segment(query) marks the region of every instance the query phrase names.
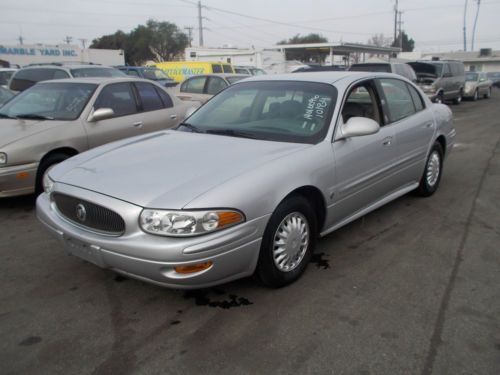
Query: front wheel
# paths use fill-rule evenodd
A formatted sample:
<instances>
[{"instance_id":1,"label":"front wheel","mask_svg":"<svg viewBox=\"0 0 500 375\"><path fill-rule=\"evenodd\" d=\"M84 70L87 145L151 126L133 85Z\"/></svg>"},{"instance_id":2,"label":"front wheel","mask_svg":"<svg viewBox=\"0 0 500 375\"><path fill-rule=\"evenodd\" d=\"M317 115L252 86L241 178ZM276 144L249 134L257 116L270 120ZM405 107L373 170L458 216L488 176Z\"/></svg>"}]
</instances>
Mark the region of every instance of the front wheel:
<instances>
[{"instance_id":1,"label":"front wheel","mask_svg":"<svg viewBox=\"0 0 500 375\"><path fill-rule=\"evenodd\" d=\"M437 96L436 97L434 102L438 104L443 104L444 102L444 97L442 92L439 92Z\"/></svg>"},{"instance_id":2,"label":"front wheel","mask_svg":"<svg viewBox=\"0 0 500 375\"><path fill-rule=\"evenodd\" d=\"M485 99L489 99L491 96L491 87L489 88L488 89L485 95L484 96Z\"/></svg>"},{"instance_id":3,"label":"front wheel","mask_svg":"<svg viewBox=\"0 0 500 375\"><path fill-rule=\"evenodd\" d=\"M479 96L478 95L478 90L476 89L473 96L473 101L477 101Z\"/></svg>"},{"instance_id":4,"label":"front wheel","mask_svg":"<svg viewBox=\"0 0 500 375\"><path fill-rule=\"evenodd\" d=\"M462 102L463 94L461 90L460 89L459 95L455 98L453 99L453 103L457 105L461 103Z\"/></svg>"},{"instance_id":5,"label":"front wheel","mask_svg":"<svg viewBox=\"0 0 500 375\"><path fill-rule=\"evenodd\" d=\"M44 192L47 182L48 176L49 171L59 163L69 158L69 156L65 154L60 153L50 155L41 162L38 169L37 173L35 189L35 194L38 195Z\"/></svg>"},{"instance_id":6,"label":"front wheel","mask_svg":"<svg viewBox=\"0 0 500 375\"><path fill-rule=\"evenodd\" d=\"M439 142L435 142L431 149L426 162L424 171L417 189L417 193L421 196L426 197L430 196L435 193L439 185L441 177L443 164L443 150L441 145Z\"/></svg>"},{"instance_id":7,"label":"front wheel","mask_svg":"<svg viewBox=\"0 0 500 375\"><path fill-rule=\"evenodd\" d=\"M272 287L280 287L290 284L300 277L305 270L314 250L316 237L316 216L308 201L303 196L292 196L284 201L276 208L269 221L263 236L256 273L260 280L266 285Z\"/></svg>"}]
</instances>

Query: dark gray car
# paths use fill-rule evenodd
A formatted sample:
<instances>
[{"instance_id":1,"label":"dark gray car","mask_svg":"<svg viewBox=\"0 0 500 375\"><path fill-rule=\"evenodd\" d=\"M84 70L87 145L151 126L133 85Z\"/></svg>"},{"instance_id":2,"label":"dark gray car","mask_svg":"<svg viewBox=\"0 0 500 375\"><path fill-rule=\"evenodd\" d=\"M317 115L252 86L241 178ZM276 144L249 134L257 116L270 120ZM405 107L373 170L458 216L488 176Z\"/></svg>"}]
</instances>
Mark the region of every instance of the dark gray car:
<instances>
[{"instance_id":1,"label":"dark gray car","mask_svg":"<svg viewBox=\"0 0 500 375\"><path fill-rule=\"evenodd\" d=\"M459 104L462 100L464 94L465 80L465 69L463 63L458 61L448 61L442 60L440 61L421 61L408 63L414 70L417 76L417 83L433 102L441 103L447 100L452 100L455 104Z\"/></svg>"}]
</instances>

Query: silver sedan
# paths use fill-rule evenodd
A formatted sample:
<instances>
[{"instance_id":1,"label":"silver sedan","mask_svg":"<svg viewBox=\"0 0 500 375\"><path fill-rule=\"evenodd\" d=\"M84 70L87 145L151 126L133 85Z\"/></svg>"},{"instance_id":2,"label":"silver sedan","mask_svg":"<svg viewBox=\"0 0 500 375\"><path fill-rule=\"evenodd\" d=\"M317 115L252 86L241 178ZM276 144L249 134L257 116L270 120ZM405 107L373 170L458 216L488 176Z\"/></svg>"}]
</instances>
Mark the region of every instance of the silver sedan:
<instances>
[{"instance_id":1,"label":"silver sedan","mask_svg":"<svg viewBox=\"0 0 500 375\"><path fill-rule=\"evenodd\" d=\"M453 147L455 134L451 112L447 106L431 103L417 87L403 77L384 73L329 72L254 77L232 85L199 109L175 130L167 130L114 143L74 157L50 171L48 186L37 202L37 216L51 233L59 239L69 253L105 268L152 283L175 288L200 288L222 283L256 273L266 286L278 287L291 283L303 273L313 253L317 236L324 236L390 201L412 191L424 196L431 196L439 186L444 160Z\"/></svg>"}]
</instances>

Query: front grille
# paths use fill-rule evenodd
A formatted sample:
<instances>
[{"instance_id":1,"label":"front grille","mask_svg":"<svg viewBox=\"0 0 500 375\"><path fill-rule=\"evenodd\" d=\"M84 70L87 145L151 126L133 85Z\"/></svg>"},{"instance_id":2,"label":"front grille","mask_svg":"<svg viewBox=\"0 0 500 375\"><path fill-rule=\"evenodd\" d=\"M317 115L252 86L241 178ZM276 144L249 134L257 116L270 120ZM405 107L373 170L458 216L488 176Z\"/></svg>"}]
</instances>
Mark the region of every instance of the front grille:
<instances>
[{"instance_id":1,"label":"front grille","mask_svg":"<svg viewBox=\"0 0 500 375\"><path fill-rule=\"evenodd\" d=\"M53 193L53 199L57 208L61 215L75 224L100 232L113 235L121 235L125 230L125 224L121 216L115 212L109 209L75 197L59 193Z\"/></svg>"}]
</instances>

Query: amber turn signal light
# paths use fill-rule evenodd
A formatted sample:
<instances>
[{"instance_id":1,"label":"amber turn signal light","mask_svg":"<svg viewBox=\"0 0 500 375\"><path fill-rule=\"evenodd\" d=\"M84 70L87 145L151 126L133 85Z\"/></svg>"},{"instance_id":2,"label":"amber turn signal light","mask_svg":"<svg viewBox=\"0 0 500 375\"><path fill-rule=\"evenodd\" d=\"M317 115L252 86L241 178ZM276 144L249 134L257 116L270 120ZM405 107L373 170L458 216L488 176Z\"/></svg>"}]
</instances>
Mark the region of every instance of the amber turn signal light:
<instances>
[{"instance_id":1,"label":"amber turn signal light","mask_svg":"<svg viewBox=\"0 0 500 375\"><path fill-rule=\"evenodd\" d=\"M177 273L186 274L200 272L207 269L211 267L213 263L211 261L207 261L202 263L190 265L182 266L177 266L174 268Z\"/></svg>"}]
</instances>

